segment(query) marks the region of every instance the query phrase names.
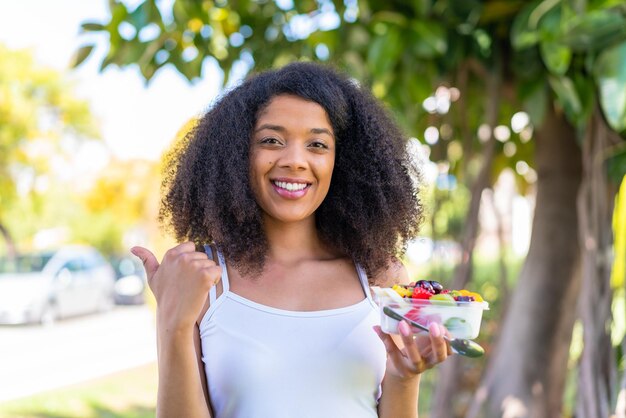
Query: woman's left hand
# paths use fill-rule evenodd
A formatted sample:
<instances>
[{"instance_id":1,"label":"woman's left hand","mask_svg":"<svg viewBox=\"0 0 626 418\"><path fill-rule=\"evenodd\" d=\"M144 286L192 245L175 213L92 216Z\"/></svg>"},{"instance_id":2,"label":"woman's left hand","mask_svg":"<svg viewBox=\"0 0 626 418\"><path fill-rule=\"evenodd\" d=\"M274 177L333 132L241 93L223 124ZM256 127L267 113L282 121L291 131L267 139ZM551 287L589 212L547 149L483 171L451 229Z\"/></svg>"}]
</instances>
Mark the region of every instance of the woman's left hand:
<instances>
[{"instance_id":1,"label":"woman's left hand","mask_svg":"<svg viewBox=\"0 0 626 418\"><path fill-rule=\"evenodd\" d=\"M384 333L379 326L373 328L384 343L388 356L386 374L401 380L410 380L425 371L444 361L452 353L449 346L443 337L447 332L446 328L439 324L434 322L429 325L429 333L422 331L415 335L406 321L401 321L399 325L400 339L397 345L391 335Z\"/></svg>"}]
</instances>

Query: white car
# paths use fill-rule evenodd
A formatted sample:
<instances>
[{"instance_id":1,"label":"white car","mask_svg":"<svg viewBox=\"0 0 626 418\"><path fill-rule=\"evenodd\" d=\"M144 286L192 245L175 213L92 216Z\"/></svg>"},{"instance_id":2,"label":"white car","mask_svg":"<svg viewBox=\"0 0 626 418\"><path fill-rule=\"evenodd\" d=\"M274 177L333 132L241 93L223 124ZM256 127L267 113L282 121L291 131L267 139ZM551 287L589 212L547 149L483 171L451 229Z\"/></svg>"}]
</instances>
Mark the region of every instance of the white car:
<instances>
[{"instance_id":1,"label":"white car","mask_svg":"<svg viewBox=\"0 0 626 418\"><path fill-rule=\"evenodd\" d=\"M26 254L22 254L14 259L0 259L0 324L40 323L49 324L60 318L108 310L114 306L114 296L115 274L113 268L96 249L86 246L66 246L54 252Z\"/></svg>"}]
</instances>

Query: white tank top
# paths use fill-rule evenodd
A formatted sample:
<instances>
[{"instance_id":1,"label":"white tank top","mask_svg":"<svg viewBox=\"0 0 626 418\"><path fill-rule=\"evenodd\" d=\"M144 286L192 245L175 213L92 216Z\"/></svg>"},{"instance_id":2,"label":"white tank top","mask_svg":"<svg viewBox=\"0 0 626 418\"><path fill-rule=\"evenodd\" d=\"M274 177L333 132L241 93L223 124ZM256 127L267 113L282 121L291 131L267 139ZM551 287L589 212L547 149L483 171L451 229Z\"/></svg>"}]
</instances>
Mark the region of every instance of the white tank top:
<instances>
[{"instance_id":1,"label":"white tank top","mask_svg":"<svg viewBox=\"0 0 626 418\"><path fill-rule=\"evenodd\" d=\"M222 278L223 293L216 299L216 287L210 290L210 306L200 324L202 355L211 403L216 418L355 418L377 417L377 403L380 396L380 386L385 373L386 353L384 346L372 328L380 322L376 304L372 299L365 273L360 266L356 266L366 297L356 304L340 308L317 311L294 311L279 309L254 302L230 291L227 271L223 255L218 251L219 262L223 269Z\"/></svg>"}]
</instances>

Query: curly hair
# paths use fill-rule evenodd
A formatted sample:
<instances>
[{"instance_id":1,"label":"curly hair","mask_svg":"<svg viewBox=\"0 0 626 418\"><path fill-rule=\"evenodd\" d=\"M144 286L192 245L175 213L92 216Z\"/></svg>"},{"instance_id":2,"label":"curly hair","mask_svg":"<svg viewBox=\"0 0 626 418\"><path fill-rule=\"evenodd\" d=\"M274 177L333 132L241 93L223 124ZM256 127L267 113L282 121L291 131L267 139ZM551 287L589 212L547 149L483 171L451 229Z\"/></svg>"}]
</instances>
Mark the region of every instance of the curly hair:
<instances>
[{"instance_id":1,"label":"curly hair","mask_svg":"<svg viewBox=\"0 0 626 418\"><path fill-rule=\"evenodd\" d=\"M267 242L263 228L262 211L255 200L249 181L249 145L258 115L273 97L283 94L295 95L321 105L328 115L336 137L336 153L334 170L328 194L315 214L316 225L321 238L332 248L361 264L371 278L381 269L387 267L390 260L404 251L408 240L416 235L422 218L422 207L418 194L419 171L406 151L406 140L392 119L374 97L355 82L331 68L318 64L298 62L287 65L280 69L258 73L219 98L185 137L183 146L173 152L164 170L159 220L171 229L178 240L190 240L197 244L216 243L230 262L244 273L262 272L267 251Z\"/></svg>"}]
</instances>

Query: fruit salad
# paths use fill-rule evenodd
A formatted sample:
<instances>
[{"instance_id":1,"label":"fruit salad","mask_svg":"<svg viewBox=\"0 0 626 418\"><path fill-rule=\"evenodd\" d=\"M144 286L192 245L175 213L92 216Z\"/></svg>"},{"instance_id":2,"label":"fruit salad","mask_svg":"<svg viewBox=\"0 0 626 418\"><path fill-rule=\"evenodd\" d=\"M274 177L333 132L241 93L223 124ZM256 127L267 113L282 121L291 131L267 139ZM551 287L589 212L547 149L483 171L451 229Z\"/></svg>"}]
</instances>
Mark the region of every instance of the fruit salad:
<instances>
[{"instance_id":1,"label":"fruit salad","mask_svg":"<svg viewBox=\"0 0 626 418\"><path fill-rule=\"evenodd\" d=\"M484 301L480 294L466 290L454 290L444 289L442 285L436 281L420 280L406 285L395 285L390 288L373 287L373 290L380 308L381 316L381 327L384 332L395 334L399 333L397 329L398 321L389 317L382 312L384 306L388 306L398 313L425 326L432 322L437 322L443 324L454 338L476 338L479 333L483 310L488 310L488 303Z\"/></svg>"}]
</instances>

